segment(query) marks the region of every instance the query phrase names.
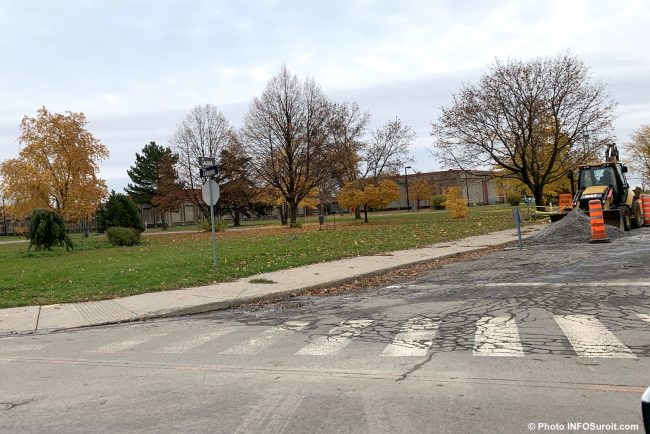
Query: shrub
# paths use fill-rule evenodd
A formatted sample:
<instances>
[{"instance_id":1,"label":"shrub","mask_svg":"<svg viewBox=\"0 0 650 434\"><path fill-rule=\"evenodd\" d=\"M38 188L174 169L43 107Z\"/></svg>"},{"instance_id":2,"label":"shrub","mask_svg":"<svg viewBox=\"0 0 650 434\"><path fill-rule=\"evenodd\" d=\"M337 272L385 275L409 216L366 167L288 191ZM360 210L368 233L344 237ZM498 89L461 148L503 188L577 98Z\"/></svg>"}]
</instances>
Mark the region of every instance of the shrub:
<instances>
[{"instance_id":1,"label":"shrub","mask_svg":"<svg viewBox=\"0 0 650 434\"><path fill-rule=\"evenodd\" d=\"M514 207L519 205L521 201L521 197L519 193L513 192L508 192L506 196L506 199L509 204Z\"/></svg>"},{"instance_id":2,"label":"shrub","mask_svg":"<svg viewBox=\"0 0 650 434\"><path fill-rule=\"evenodd\" d=\"M61 246L65 245L67 251L73 248L72 242L66 232L65 222L62 216L55 211L43 209L35 209L31 216L28 232L28 237L30 240L29 250L33 245L37 251L44 249L50 250L56 244Z\"/></svg>"},{"instance_id":3,"label":"shrub","mask_svg":"<svg viewBox=\"0 0 650 434\"><path fill-rule=\"evenodd\" d=\"M125 195L112 191L107 202L99 206L97 210L97 229L101 234L111 227L126 227L133 228L139 232L144 231L144 227L140 216L140 212L132 199Z\"/></svg>"},{"instance_id":4,"label":"shrub","mask_svg":"<svg viewBox=\"0 0 650 434\"><path fill-rule=\"evenodd\" d=\"M200 229L204 231L205 232L211 232L211 223L209 218L206 218L201 221L200 225ZM225 230L226 226L227 226L227 222L221 219L216 219L215 222L215 231L218 232Z\"/></svg>"},{"instance_id":5,"label":"shrub","mask_svg":"<svg viewBox=\"0 0 650 434\"><path fill-rule=\"evenodd\" d=\"M132 246L138 244L140 241L140 232L133 228L129 227L125 227L113 226L106 229L106 234L108 238L109 242L115 246Z\"/></svg>"},{"instance_id":6,"label":"shrub","mask_svg":"<svg viewBox=\"0 0 650 434\"><path fill-rule=\"evenodd\" d=\"M431 207L432 209L441 210L445 208L445 203L447 199L445 195L439 194L431 197Z\"/></svg>"},{"instance_id":7,"label":"shrub","mask_svg":"<svg viewBox=\"0 0 650 434\"><path fill-rule=\"evenodd\" d=\"M450 212L450 218L455 219L466 219L469 213L467 203L465 198L463 198L459 187L449 187L446 192L447 199L445 202L445 206Z\"/></svg>"}]
</instances>

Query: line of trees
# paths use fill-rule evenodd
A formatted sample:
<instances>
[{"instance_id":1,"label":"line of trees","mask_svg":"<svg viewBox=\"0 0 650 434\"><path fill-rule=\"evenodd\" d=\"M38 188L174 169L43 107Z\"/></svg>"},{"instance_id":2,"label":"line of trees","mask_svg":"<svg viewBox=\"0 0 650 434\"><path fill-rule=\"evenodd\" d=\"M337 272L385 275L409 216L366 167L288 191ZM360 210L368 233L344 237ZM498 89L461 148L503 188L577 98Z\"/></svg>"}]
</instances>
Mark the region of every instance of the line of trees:
<instances>
[{"instance_id":1,"label":"line of trees","mask_svg":"<svg viewBox=\"0 0 650 434\"><path fill-rule=\"evenodd\" d=\"M397 118L371 130L370 115L353 102L332 102L312 78L301 79L283 67L251 103L241 128L236 130L214 105L195 106L177 127L167 148L151 142L135 155L135 163L127 172L131 180L125 191L138 203L149 205L162 216L185 200L194 203L207 218L210 209L200 199L199 157L215 157L221 170L216 180L221 186L220 213L230 213L236 225L244 215L259 211L266 206L279 206L283 223L296 226L299 206L317 207L336 199L343 207L355 207L358 219L362 210L380 208L399 197L397 185L385 179L410 162L409 150L416 133ZM432 125L433 151L443 165L467 170L487 169L533 194L538 204L543 205L545 192L568 189L564 174L580 165L599 159L606 144L614 141L613 126L615 104L603 83L593 80L589 67L573 53L563 52L555 56L525 60L496 60L476 83L464 84ZM23 146L17 158L0 163L0 192L14 215L25 215L37 208L56 209L67 221L79 221L93 216L98 204L108 196L105 182L98 177L99 163L108 157L108 149L87 130L84 113L51 113L43 106L34 117L23 117L19 141ZM645 180L650 182L650 125L636 130L628 147L636 167ZM426 195L427 185L412 185L409 199L417 203Z\"/></svg>"},{"instance_id":2,"label":"line of trees","mask_svg":"<svg viewBox=\"0 0 650 434\"><path fill-rule=\"evenodd\" d=\"M346 193L353 192L363 200L350 205L358 208L381 207L398 197L397 184L382 180L383 176L396 173L408 159L408 148L416 136L411 128L396 119L370 131L370 114L361 110L357 103L335 103L328 98L314 79L300 79L283 66L279 73L270 79L262 93L252 101L241 128L236 130L214 105L195 106L177 127L167 148L151 141L135 154L135 162L126 172L131 181L125 189L131 201L151 207L162 219L163 229L168 225L164 216L185 201L193 203L206 218L210 208L203 203L200 192L203 181L199 176L199 157L214 157L220 169L216 178L222 194L216 209L221 213L229 213L237 226L243 215L262 212L269 206L279 206L283 224L296 227L299 206L319 207L322 213L324 204L340 197L345 207ZM117 203L117 216L113 216L104 203L109 196L105 182L98 177L99 163L109 157L108 149L86 129L87 122L83 113L55 114L42 107L34 118L26 116L22 121L19 141L23 146L17 158L5 161L0 165L1 191L11 213L16 216L28 215L36 208L54 209L69 222L80 222L98 213L106 224L123 219L126 197L111 193L111 204Z\"/></svg>"},{"instance_id":3,"label":"line of trees","mask_svg":"<svg viewBox=\"0 0 650 434\"><path fill-rule=\"evenodd\" d=\"M202 156L215 157L221 170L216 179L222 190L217 209L231 214L235 225L239 224L241 216L271 206L279 207L282 224L297 225L298 209L303 206L322 207L329 201L338 199L343 206L362 207L382 207L399 197L397 185L391 181L383 181L384 188L377 190L386 175L398 173L400 167L409 160L408 149L415 137L414 131L397 118L369 132L370 114L362 111L356 103L336 103L329 100L314 79L300 79L283 66L279 73L270 79L261 95L253 99L240 130L236 130L213 105L196 106L178 127L172 138L172 148L178 159L177 168L186 199L194 203L208 217L209 211L195 191L201 186L198 158ZM346 202L346 191L353 190L360 196L375 186L374 201L366 198L358 204Z\"/></svg>"}]
</instances>

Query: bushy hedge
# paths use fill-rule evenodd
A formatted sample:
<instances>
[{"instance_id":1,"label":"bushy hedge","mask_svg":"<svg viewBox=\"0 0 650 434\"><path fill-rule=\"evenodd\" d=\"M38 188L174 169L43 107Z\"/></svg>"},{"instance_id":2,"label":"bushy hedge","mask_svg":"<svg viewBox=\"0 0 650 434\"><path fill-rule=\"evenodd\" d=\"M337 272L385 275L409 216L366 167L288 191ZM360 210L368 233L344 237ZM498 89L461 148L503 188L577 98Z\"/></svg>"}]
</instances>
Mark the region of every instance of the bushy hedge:
<instances>
[{"instance_id":1,"label":"bushy hedge","mask_svg":"<svg viewBox=\"0 0 650 434\"><path fill-rule=\"evenodd\" d=\"M215 222L215 232L217 232L224 231L227 226L227 222L221 219L216 219ZM200 226L201 230L205 231L206 232L211 232L211 222L209 218L205 218L201 221Z\"/></svg>"},{"instance_id":2,"label":"bushy hedge","mask_svg":"<svg viewBox=\"0 0 650 434\"><path fill-rule=\"evenodd\" d=\"M506 195L506 199L511 206L517 206L520 204L521 200L521 195L518 193L514 192L510 192Z\"/></svg>"},{"instance_id":3,"label":"bushy hedge","mask_svg":"<svg viewBox=\"0 0 650 434\"><path fill-rule=\"evenodd\" d=\"M72 242L66 232L65 222L62 216L55 211L43 209L35 209L32 214L29 224L28 238L30 239L30 243L29 250L33 245L37 251L45 249L50 250L53 246L57 244L61 246L65 245L67 251L73 248Z\"/></svg>"},{"instance_id":4,"label":"bushy hedge","mask_svg":"<svg viewBox=\"0 0 650 434\"><path fill-rule=\"evenodd\" d=\"M140 232L144 231L144 227L140 217L140 213L135 202L126 195L112 191L107 202L99 206L97 210L97 229L101 234L111 227L128 227L133 228Z\"/></svg>"},{"instance_id":5,"label":"bushy hedge","mask_svg":"<svg viewBox=\"0 0 650 434\"><path fill-rule=\"evenodd\" d=\"M107 239L108 237L109 242L115 246L132 246L138 244L140 241L140 232L133 228L125 227L114 226L110 227L106 230Z\"/></svg>"},{"instance_id":6,"label":"bushy hedge","mask_svg":"<svg viewBox=\"0 0 650 434\"><path fill-rule=\"evenodd\" d=\"M447 200L446 196L442 194L440 194L432 196L431 201L431 207L432 209L441 210L445 208L445 203Z\"/></svg>"}]
</instances>

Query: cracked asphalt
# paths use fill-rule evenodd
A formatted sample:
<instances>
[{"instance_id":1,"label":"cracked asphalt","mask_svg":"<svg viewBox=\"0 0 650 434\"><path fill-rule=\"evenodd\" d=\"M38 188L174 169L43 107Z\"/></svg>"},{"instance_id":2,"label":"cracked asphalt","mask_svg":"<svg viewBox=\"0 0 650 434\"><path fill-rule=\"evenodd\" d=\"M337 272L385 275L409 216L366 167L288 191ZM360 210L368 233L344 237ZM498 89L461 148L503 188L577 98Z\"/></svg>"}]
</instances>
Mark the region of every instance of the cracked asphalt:
<instances>
[{"instance_id":1,"label":"cracked asphalt","mask_svg":"<svg viewBox=\"0 0 650 434\"><path fill-rule=\"evenodd\" d=\"M580 422L641 425L639 399L650 378L650 227L608 244L529 246L524 250L498 250L471 261L445 265L414 280L328 297L302 296L271 304L187 317L0 339L0 432L514 432L529 432L529 424ZM618 432L643 432L632 428Z\"/></svg>"}]
</instances>

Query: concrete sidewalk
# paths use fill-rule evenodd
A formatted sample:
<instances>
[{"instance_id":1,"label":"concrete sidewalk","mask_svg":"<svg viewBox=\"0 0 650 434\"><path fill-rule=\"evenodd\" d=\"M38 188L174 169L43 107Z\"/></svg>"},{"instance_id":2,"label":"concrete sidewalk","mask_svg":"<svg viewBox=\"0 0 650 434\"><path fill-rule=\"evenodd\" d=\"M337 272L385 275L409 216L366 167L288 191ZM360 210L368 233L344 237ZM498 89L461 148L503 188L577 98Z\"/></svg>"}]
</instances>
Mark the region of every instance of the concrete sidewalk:
<instances>
[{"instance_id":1,"label":"concrete sidewalk","mask_svg":"<svg viewBox=\"0 0 650 434\"><path fill-rule=\"evenodd\" d=\"M0 309L0 335L56 330L137 320L141 319L191 314L223 309L262 299L274 300L298 294L314 287L334 286L360 278L380 274L389 270L483 248L511 242L517 239L516 229L511 229L484 235L471 237L451 242L437 244L424 248L399 251L377 255L356 257L283 270L248 277L235 281L184 289L149 293L103 301ZM526 238L539 230L544 226L531 226L524 229ZM249 283L253 278L270 280L274 283Z\"/></svg>"}]
</instances>

